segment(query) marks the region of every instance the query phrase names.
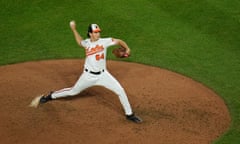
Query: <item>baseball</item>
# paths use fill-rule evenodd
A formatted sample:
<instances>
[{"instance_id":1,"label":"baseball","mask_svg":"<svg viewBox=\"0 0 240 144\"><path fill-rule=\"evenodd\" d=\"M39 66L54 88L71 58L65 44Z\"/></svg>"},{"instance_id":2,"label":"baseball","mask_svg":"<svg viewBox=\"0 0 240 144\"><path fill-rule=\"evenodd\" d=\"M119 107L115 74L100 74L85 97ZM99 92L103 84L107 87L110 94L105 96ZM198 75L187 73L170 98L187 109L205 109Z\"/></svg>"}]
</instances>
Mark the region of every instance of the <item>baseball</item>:
<instances>
[{"instance_id":1,"label":"baseball","mask_svg":"<svg viewBox=\"0 0 240 144\"><path fill-rule=\"evenodd\" d=\"M74 26L75 25L75 21L71 21L70 24L70 26Z\"/></svg>"}]
</instances>

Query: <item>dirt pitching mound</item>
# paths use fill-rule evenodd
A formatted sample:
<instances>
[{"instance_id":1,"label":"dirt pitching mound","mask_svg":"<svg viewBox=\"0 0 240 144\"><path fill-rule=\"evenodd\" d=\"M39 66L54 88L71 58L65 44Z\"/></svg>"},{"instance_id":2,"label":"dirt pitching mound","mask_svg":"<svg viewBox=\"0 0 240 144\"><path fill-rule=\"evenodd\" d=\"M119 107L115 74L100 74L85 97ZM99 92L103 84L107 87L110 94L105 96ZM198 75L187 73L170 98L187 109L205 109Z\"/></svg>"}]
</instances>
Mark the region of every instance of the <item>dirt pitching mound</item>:
<instances>
[{"instance_id":1,"label":"dirt pitching mound","mask_svg":"<svg viewBox=\"0 0 240 144\"><path fill-rule=\"evenodd\" d=\"M101 87L93 87L86 90L74 97L70 97L56 100L45 104L36 109L28 107L29 103L37 95L51 91L73 86L76 81L82 72L83 60L54 60L50 61L29 62L18 64L3 66L0 67L0 135L1 143L8 144L51 144L55 143L60 144L119 144L147 143L152 144L201 144L210 143L219 137L228 129L231 119L226 106L223 100L211 90L199 83L181 75L159 68L133 63L110 61L108 63L108 69L112 75L116 77L125 89L133 109L144 121L142 124L136 124L126 120L118 97L110 91Z\"/></svg>"}]
</instances>

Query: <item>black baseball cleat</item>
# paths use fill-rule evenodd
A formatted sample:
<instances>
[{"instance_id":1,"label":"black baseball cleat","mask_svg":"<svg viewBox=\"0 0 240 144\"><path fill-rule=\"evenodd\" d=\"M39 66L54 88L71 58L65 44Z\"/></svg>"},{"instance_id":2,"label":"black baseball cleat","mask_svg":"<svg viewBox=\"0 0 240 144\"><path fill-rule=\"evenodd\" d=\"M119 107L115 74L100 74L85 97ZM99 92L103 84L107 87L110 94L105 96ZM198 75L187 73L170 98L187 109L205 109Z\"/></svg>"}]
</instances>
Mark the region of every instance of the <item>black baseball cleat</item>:
<instances>
[{"instance_id":1,"label":"black baseball cleat","mask_svg":"<svg viewBox=\"0 0 240 144\"><path fill-rule=\"evenodd\" d=\"M43 95L40 99L39 103L42 104L47 102L53 99L52 98L51 96L53 92L51 92L47 95Z\"/></svg>"},{"instance_id":2,"label":"black baseball cleat","mask_svg":"<svg viewBox=\"0 0 240 144\"><path fill-rule=\"evenodd\" d=\"M132 115L126 115L126 119L136 123L141 123L144 121L142 119L134 114L130 114Z\"/></svg>"}]
</instances>

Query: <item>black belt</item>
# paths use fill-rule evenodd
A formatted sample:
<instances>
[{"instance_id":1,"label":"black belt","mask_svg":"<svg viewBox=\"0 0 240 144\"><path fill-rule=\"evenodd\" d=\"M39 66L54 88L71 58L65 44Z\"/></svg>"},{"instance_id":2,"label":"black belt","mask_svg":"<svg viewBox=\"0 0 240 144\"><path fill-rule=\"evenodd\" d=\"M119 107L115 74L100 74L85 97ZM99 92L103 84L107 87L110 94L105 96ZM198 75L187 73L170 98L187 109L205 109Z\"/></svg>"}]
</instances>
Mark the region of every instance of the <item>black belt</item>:
<instances>
[{"instance_id":1,"label":"black belt","mask_svg":"<svg viewBox=\"0 0 240 144\"><path fill-rule=\"evenodd\" d=\"M95 75L98 75L102 73L103 71L104 73L104 69L101 71L96 72L92 71L89 71L88 69L85 69L85 71Z\"/></svg>"}]
</instances>

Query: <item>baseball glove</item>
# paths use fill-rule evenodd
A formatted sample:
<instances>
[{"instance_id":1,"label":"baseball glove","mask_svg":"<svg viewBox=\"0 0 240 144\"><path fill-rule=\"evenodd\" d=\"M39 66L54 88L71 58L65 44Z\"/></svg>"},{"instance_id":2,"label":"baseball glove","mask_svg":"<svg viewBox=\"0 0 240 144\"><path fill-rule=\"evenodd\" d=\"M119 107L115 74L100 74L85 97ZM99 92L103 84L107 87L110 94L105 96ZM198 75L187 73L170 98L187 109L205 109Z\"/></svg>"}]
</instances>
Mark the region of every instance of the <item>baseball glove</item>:
<instances>
[{"instance_id":1,"label":"baseball glove","mask_svg":"<svg viewBox=\"0 0 240 144\"><path fill-rule=\"evenodd\" d=\"M112 53L118 58L124 58L129 57L129 54L127 53L125 48L121 47L113 49Z\"/></svg>"}]
</instances>

